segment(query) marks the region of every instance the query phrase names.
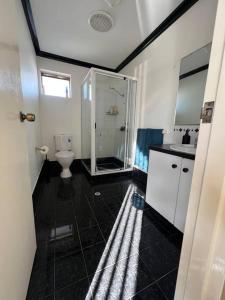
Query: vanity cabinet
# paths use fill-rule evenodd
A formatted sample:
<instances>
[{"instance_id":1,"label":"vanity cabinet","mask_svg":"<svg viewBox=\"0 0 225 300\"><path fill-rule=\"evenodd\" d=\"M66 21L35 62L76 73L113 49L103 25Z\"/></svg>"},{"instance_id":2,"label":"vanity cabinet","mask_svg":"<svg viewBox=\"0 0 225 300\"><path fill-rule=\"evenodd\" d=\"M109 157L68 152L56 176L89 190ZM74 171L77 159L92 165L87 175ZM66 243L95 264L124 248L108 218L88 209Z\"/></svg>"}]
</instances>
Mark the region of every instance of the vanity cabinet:
<instances>
[{"instance_id":1,"label":"vanity cabinet","mask_svg":"<svg viewBox=\"0 0 225 300\"><path fill-rule=\"evenodd\" d=\"M192 160L169 154L151 150L149 160L149 168L147 184L146 202L151 206L176 227L183 232L184 228L188 204L194 161Z\"/></svg>"}]
</instances>

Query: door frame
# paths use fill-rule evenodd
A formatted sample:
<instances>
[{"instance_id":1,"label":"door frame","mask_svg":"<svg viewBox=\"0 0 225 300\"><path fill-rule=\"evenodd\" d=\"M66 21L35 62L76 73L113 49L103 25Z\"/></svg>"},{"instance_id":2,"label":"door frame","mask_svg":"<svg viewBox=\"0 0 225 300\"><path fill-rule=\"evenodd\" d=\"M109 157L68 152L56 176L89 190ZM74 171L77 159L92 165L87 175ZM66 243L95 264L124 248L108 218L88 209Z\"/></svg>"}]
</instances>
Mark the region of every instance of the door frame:
<instances>
[{"instance_id":1,"label":"door frame","mask_svg":"<svg viewBox=\"0 0 225 300\"><path fill-rule=\"evenodd\" d=\"M225 266L220 266L220 270L216 270L212 267L212 263L215 258L215 243L219 244L218 236L218 224L222 224L220 211L225 197L224 185L225 165L225 137L222 128L225 128L225 91L224 86L225 74L225 0L218 0L218 4L210 59L207 79L204 99L204 103L210 101L215 101L213 120L211 124L200 124L200 129L190 196L179 267L175 296L175 300L180 300L219 299L223 289ZM213 290L213 295L211 298L207 295L210 291L209 287ZM225 261L225 253L220 254L221 261ZM217 275L217 280L212 280L212 274ZM215 164L217 167L215 171Z\"/></svg>"}]
</instances>

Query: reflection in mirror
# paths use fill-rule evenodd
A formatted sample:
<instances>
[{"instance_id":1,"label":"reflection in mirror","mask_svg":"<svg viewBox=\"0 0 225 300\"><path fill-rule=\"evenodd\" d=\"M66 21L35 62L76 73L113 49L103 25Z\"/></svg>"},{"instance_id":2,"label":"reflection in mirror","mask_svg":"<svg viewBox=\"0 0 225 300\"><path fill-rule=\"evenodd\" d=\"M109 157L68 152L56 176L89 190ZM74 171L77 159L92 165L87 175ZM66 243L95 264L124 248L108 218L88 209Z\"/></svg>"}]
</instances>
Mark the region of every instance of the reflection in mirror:
<instances>
[{"instance_id":1,"label":"reflection in mirror","mask_svg":"<svg viewBox=\"0 0 225 300\"><path fill-rule=\"evenodd\" d=\"M207 76L209 60L210 56L211 48L211 43L204 47L194 52L188 56L182 59L180 69L179 84L177 100L176 111L175 125L200 125L200 117L201 109L203 102L205 88Z\"/></svg>"}]
</instances>

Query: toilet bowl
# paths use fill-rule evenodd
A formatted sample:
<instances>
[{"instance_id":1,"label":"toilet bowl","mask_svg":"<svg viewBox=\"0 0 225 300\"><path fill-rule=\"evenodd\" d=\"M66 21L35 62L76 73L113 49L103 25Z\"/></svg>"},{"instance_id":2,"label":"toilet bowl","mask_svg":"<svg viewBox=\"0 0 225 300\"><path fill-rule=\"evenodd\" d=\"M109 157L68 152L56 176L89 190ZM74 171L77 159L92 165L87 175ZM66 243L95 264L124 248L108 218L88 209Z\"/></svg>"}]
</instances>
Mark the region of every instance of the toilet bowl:
<instances>
[{"instance_id":1,"label":"toilet bowl","mask_svg":"<svg viewBox=\"0 0 225 300\"><path fill-rule=\"evenodd\" d=\"M55 141L56 151L57 151L55 155L56 159L62 167L62 171L60 175L63 178L68 178L72 176L72 175L69 168L74 158L74 154L72 151L72 136L67 134L59 134L55 135Z\"/></svg>"},{"instance_id":2,"label":"toilet bowl","mask_svg":"<svg viewBox=\"0 0 225 300\"><path fill-rule=\"evenodd\" d=\"M62 167L62 171L60 175L63 178L68 178L72 176L71 172L69 168L74 158L74 153L71 151L60 151L55 154L57 160Z\"/></svg>"}]
</instances>

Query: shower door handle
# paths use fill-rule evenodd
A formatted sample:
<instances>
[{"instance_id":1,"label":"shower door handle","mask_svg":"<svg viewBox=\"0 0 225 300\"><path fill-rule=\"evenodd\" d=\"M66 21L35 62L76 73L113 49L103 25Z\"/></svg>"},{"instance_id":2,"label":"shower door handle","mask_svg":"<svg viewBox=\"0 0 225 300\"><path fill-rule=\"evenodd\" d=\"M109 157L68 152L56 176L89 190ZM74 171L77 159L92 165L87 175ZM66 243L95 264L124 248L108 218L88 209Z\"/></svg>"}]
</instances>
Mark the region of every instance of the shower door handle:
<instances>
[{"instance_id":1,"label":"shower door handle","mask_svg":"<svg viewBox=\"0 0 225 300\"><path fill-rule=\"evenodd\" d=\"M95 124L95 130L96 128L96 122Z\"/></svg>"}]
</instances>

